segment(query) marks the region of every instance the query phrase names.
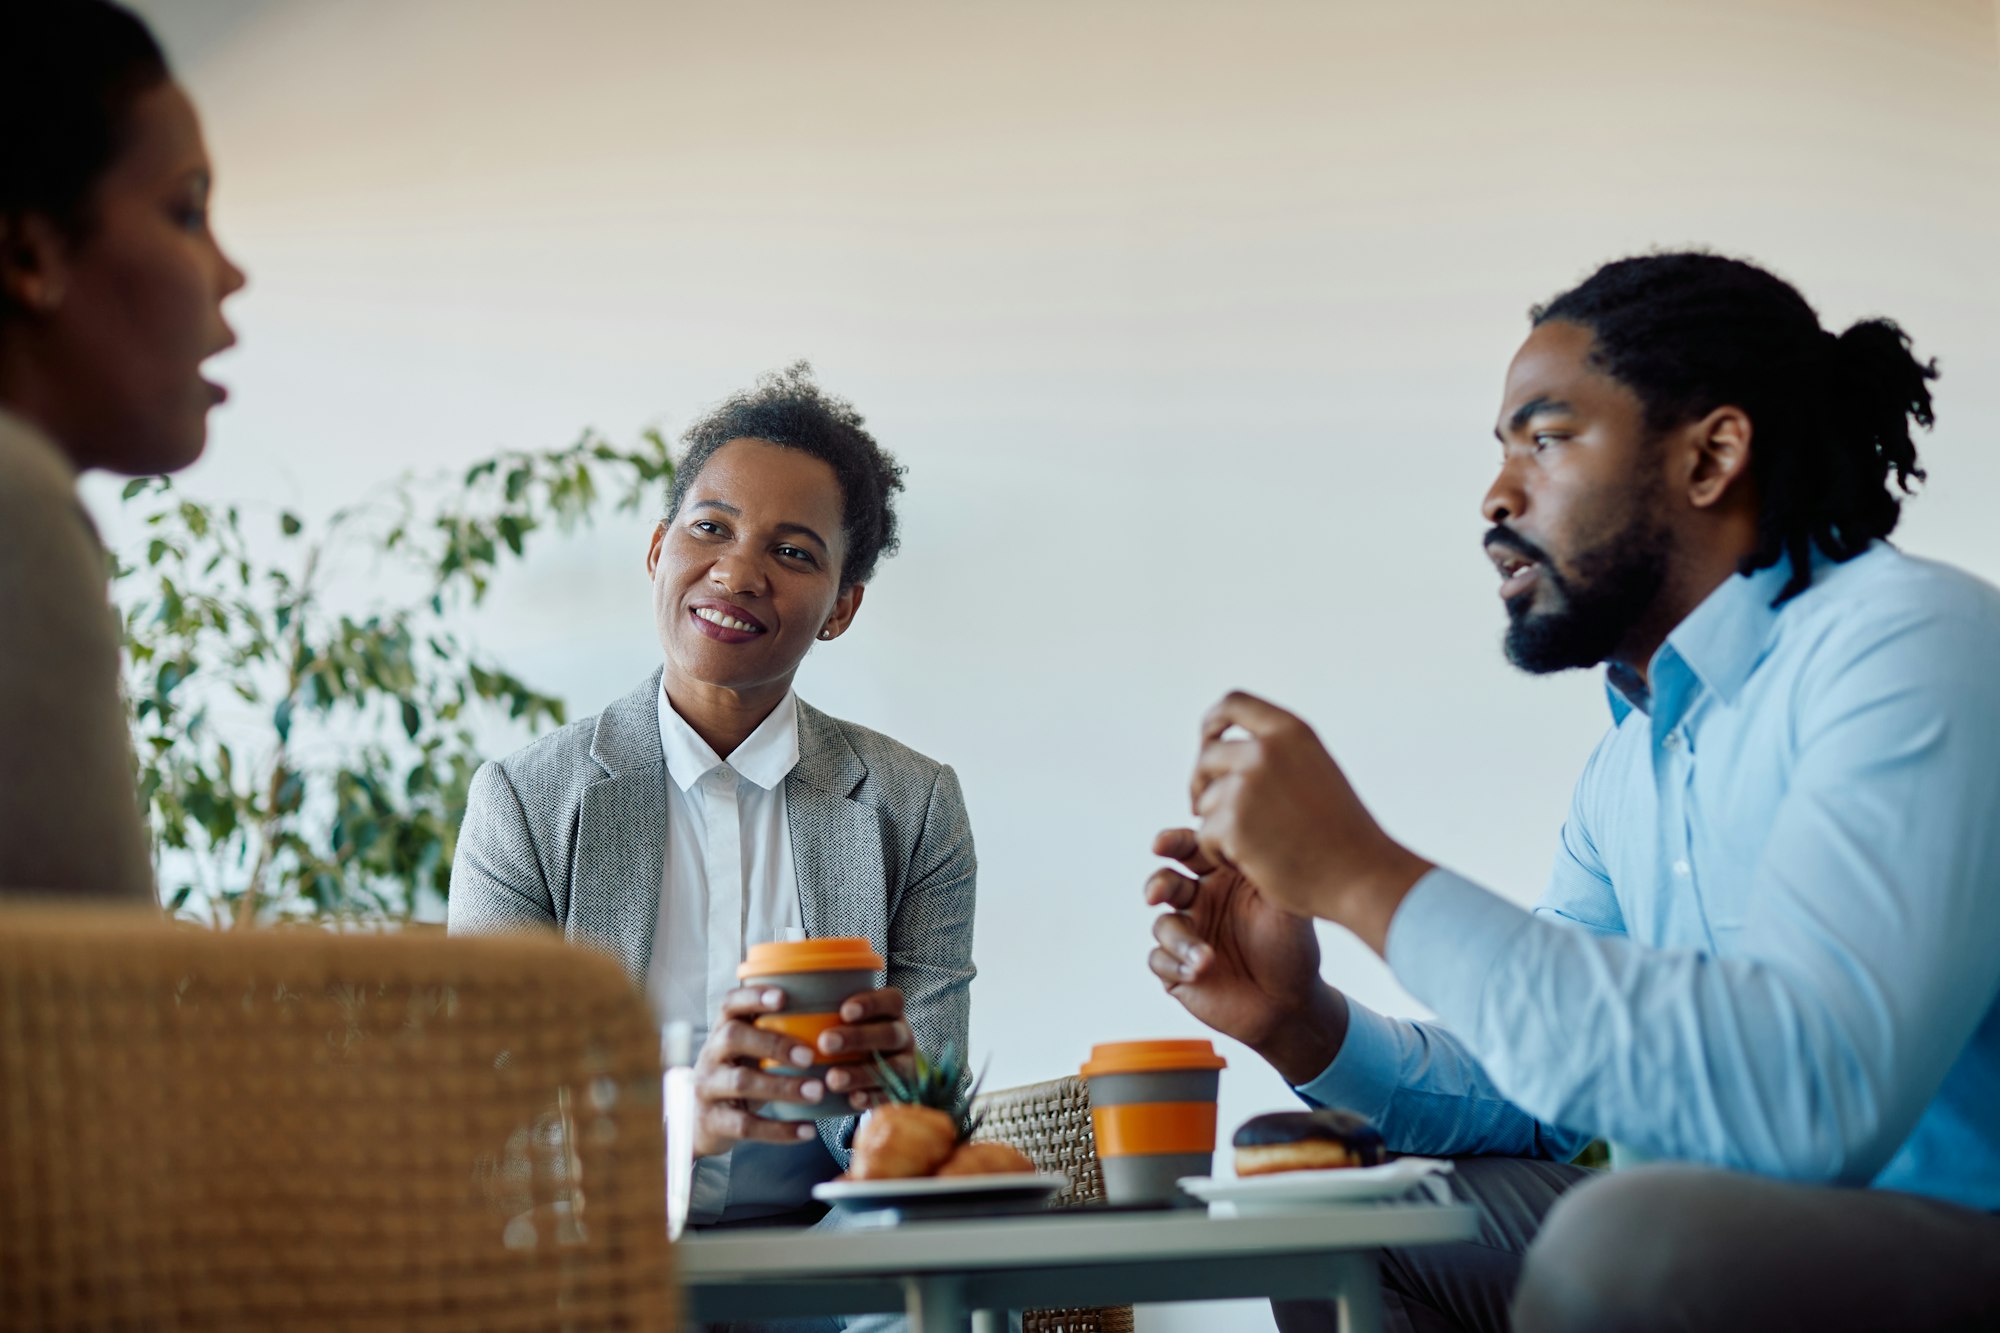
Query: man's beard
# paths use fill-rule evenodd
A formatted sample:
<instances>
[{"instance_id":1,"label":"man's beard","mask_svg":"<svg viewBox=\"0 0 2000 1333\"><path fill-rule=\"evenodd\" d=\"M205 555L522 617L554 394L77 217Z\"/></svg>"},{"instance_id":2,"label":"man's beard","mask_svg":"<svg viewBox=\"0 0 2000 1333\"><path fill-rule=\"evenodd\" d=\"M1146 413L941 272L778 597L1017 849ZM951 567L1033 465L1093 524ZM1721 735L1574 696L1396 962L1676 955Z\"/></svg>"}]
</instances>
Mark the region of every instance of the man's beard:
<instances>
[{"instance_id":1,"label":"man's beard","mask_svg":"<svg viewBox=\"0 0 2000 1333\"><path fill-rule=\"evenodd\" d=\"M1574 555L1568 576L1558 571L1549 553L1505 527L1491 528L1485 541L1511 549L1537 562L1537 586L1505 603L1510 622L1504 640L1505 654L1516 667L1538 674L1597 665L1613 655L1652 606L1664 582L1671 548L1665 526L1650 518L1636 496L1624 526ZM1544 609L1531 609L1538 598Z\"/></svg>"}]
</instances>

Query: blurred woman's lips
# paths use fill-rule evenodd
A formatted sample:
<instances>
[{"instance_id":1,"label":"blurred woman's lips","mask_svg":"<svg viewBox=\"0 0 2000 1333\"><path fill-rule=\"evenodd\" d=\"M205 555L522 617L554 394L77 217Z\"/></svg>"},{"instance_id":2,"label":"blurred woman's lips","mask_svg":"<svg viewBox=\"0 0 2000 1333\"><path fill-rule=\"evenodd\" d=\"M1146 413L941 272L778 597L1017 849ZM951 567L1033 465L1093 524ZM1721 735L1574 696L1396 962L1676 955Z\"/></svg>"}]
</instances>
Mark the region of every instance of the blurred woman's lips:
<instances>
[{"instance_id":1,"label":"blurred woman's lips","mask_svg":"<svg viewBox=\"0 0 2000 1333\"><path fill-rule=\"evenodd\" d=\"M223 385L204 379L202 383L208 392L212 406L219 406L227 402L229 395L228 389Z\"/></svg>"},{"instance_id":2,"label":"blurred woman's lips","mask_svg":"<svg viewBox=\"0 0 2000 1333\"><path fill-rule=\"evenodd\" d=\"M767 632L763 626L750 619L738 608L721 603L704 603L692 607L689 614L696 628L706 636L724 643L744 643L759 637Z\"/></svg>"}]
</instances>

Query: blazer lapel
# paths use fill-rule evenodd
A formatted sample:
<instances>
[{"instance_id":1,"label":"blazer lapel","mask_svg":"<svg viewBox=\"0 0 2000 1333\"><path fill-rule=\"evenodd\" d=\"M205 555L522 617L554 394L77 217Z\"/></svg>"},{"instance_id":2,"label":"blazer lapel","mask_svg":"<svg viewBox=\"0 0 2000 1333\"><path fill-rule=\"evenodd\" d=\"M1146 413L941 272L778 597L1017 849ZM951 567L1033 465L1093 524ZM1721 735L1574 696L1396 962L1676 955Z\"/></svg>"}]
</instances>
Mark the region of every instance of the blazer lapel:
<instances>
[{"instance_id":1,"label":"blazer lapel","mask_svg":"<svg viewBox=\"0 0 2000 1333\"><path fill-rule=\"evenodd\" d=\"M662 673L655 671L638 689L602 710L594 732L590 754L606 772L583 789L573 870L573 903L564 934L610 949L634 984L643 984L652 955L663 875L666 836L665 763L660 741L657 701Z\"/></svg>"},{"instance_id":2,"label":"blazer lapel","mask_svg":"<svg viewBox=\"0 0 2000 1333\"><path fill-rule=\"evenodd\" d=\"M872 806L850 799L867 775L868 769L832 719L800 700L800 758L784 785L803 922L809 937L856 936L867 938L884 958L888 958L889 884L883 856L884 832L881 814Z\"/></svg>"}]
</instances>

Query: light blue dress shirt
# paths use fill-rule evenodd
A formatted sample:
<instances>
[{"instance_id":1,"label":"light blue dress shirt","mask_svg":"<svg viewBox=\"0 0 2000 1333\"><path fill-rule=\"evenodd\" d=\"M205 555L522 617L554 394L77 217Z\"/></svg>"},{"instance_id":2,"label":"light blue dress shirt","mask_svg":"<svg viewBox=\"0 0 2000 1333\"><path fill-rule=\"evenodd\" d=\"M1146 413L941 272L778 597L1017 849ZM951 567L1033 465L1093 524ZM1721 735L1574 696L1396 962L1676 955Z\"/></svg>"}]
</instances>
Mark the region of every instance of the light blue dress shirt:
<instances>
[{"instance_id":1,"label":"light blue dress shirt","mask_svg":"<svg viewBox=\"0 0 2000 1333\"><path fill-rule=\"evenodd\" d=\"M1372 1117L1399 1152L1567 1156L1602 1135L1649 1157L1708 1163L1788 1179L1886 1187L2000 1211L2000 592L1975 578L1880 544L1845 564L1817 561L1813 586L1774 610L1787 565L1727 580L1670 634L1648 668L1651 696L1611 673L1613 725L1580 776L1548 889L1532 914L1441 868L1421 879L1393 918L1386 955L1400 981L1439 1016L1436 1022L1396 1021L1356 1005L1338 1058L1300 1094Z\"/></svg>"}]
</instances>

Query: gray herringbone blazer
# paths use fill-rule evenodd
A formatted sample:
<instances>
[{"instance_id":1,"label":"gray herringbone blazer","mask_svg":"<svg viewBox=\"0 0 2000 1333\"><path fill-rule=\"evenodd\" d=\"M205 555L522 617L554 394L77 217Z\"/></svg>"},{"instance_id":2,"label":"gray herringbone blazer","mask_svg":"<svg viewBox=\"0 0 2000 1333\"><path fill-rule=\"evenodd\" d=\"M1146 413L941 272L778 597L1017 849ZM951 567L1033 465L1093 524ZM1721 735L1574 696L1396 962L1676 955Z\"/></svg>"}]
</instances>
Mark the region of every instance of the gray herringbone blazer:
<instances>
[{"instance_id":1,"label":"gray herringbone blazer","mask_svg":"<svg viewBox=\"0 0 2000 1333\"><path fill-rule=\"evenodd\" d=\"M667 832L666 771L657 719L661 673L657 672L597 716L577 721L497 762L482 764L471 785L450 879L449 928L454 934L554 925L568 938L610 951L636 986L643 985L654 947ZM829 716L800 701L800 757L784 788L804 926L809 936L866 936L888 962L887 983L901 988L916 1042L933 1052L947 1042L967 1051L976 865L970 825L953 770L878 733ZM822 1120L822 1138L845 1169L854 1122Z\"/></svg>"}]
</instances>

